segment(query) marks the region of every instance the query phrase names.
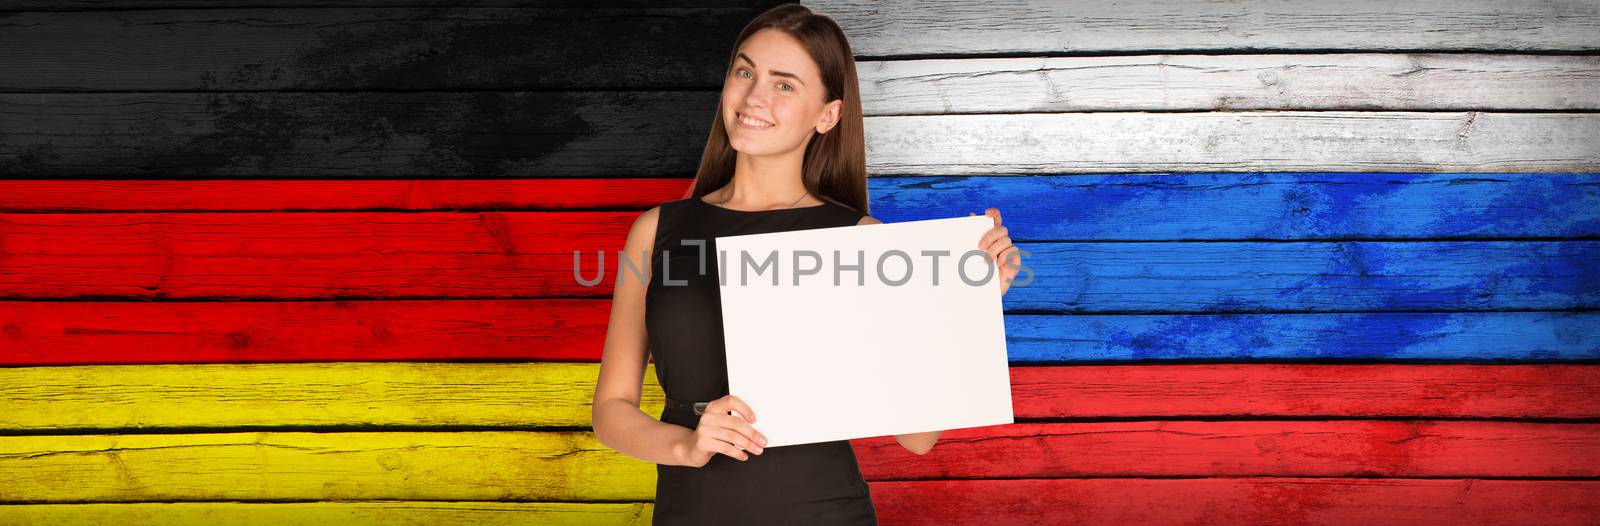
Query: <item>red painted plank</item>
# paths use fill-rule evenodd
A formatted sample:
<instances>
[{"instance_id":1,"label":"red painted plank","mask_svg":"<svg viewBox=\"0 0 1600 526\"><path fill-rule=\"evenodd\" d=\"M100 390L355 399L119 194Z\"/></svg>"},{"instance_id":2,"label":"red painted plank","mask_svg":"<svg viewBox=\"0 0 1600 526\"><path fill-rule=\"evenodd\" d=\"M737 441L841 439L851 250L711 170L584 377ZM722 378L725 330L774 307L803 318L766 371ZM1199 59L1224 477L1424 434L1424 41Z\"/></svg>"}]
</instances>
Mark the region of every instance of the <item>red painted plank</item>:
<instances>
[{"instance_id":1,"label":"red painted plank","mask_svg":"<svg viewBox=\"0 0 1600 526\"><path fill-rule=\"evenodd\" d=\"M317 299L451 297L492 298L570 296L609 297L628 229L641 212L625 212L207 213L0 214L0 297L19 299L119 297L142 299ZM591 279L598 270L598 251L607 251L608 277L592 287L581 286L574 275L574 250L584 253L584 276Z\"/></svg>"},{"instance_id":2,"label":"red painted plank","mask_svg":"<svg viewBox=\"0 0 1600 526\"><path fill-rule=\"evenodd\" d=\"M182 363L490 359L557 361L591 361L599 355L609 317L610 301L541 299L527 300L257 302L0 302L0 365Z\"/></svg>"},{"instance_id":3,"label":"red painted plank","mask_svg":"<svg viewBox=\"0 0 1600 526\"><path fill-rule=\"evenodd\" d=\"M1016 417L1021 418L1140 418L1152 415L1207 417L1247 417L1285 415L1324 416L1496 418L1600 418L1600 365L1503 364L1193 364L1189 365L1108 365L1010 368Z\"/></svg>"},{"instance_id":4,"label":"red painted plank","mask_svg":"<svg viewBox=\"0 0 1600 526\"><path fill-rule=\"evenodd\" d=\"M1048 524L1112 524L1216 526L1249 524L1454 526L1484 524L1594 525L1600 522L1600 480L1369 479L1351 478L1211 478L1189 479L1090 478L1078 479L882 482L869 484L881 524L1020 526Z\"/></svg>"},{"instance_id":5,"label":"red painted plank","mask_svg":"<svg viewBox=\"0 0 1600 526\"><path fill-rule=\"evenodd\" d=\"M864 474L871 480L989 479L1119 476L1171 477L1182 476L1431 477L1534 477L1557 478L1600 477L1600 424L1427 420L1347 420L1343 421L1158 421L1016 424L944 431L935 447L925 455L913 454L888 437L852 441Z\"/></svg>"},{"instance_id":6,"label":"red painted plank","mask_svg":"<svg viewBox=\"0 0 1600 526\"><path fill-rule=\"evenodd\" d=\"M125 211L266 211L289 210L390 210L487 209L502 210L647 209L665 201L683 198L691 181L680 178L548 178L540 179L513 179L263 180L0 180L0 212Z\"/></svg>"}]
</instances>

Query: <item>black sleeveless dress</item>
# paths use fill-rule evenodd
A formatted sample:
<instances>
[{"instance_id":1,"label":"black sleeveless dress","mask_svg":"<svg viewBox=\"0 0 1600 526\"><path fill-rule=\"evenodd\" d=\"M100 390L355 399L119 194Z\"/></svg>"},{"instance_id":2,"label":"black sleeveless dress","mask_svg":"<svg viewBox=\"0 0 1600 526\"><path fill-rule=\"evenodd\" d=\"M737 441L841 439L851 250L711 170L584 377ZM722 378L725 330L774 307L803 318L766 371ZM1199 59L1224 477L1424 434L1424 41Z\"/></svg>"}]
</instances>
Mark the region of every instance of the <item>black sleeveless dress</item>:
<instances>
[{"instance_id":1,"label":"black sleeveless dress","mask_svg":"<svg viewBox=\"0 0 1600 526\"><path fill-rule=\"evenodd\" d=\"M830 200L816 206L760 211L741 211L724 208L694 197L661 203L646 300L647 335L659 382L667 398L690 403L710 401L728 394L715 237L856 225L866 214ZM653 525L693 524L698 525L877 524L869 491L848 440L768 448L744 461L716 453L703 468L657 464L658 476ZM694 429L700 419L692 410L667 407L661 415L661 421ZM818 378L819 389L827 381Z\"/></svg>"}]
</instances>

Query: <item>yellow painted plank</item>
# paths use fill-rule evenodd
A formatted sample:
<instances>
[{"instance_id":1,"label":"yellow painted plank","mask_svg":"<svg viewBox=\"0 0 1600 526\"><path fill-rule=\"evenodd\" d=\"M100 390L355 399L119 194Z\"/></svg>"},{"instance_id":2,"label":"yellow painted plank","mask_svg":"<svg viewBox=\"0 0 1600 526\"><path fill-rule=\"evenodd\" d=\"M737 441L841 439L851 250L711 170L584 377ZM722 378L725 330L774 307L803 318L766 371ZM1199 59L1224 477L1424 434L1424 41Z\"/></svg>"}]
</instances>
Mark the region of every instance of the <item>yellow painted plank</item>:
<instances>
[{"instance_id":1,"label":"yellow painted plank","mask_svg":"<svg viewBox=\"0 0 1600 526\"><path fill-rule=\"evenodd\" d=\"M518 526L542 524L584 526L650 525L653 508L652 503L526 503L504 502L347 502L269 503L205 502L201 503L116 503L20 505L0 506L0 524L44 526L74 526L86 524L148 525L319 526L333 524L344 526L433 525L486 526Z\"/></svg>"},{"instance_id":2,"label":"yellow painted plank","mask_svg":"<svg viewBox=\"0 0 1600 526\"><path fill-rule=\"evenodd\" d=\"M603 446L588 432L491 431L485 432L245 433L24 436L0 437L0 502L110 502L228 500L510 500L535 501L653 501L656 465L628 457Z\"/></svg>"},{"instance_id":3,"label":"yellow painted plank","mask_svg":"<svg viewBox=\"0 0 1600 526\"><path fill-rule=\"evenodd\" d=\"M599 366L593 363L486 363L332 362L324 363L245 364L111 365L0 368L0 430L41 430L310 425L515 426L590 426L590 408ZM652 365L645 371L642 409L652 416L660 415L663 397Z\"/></svg>"}]
</instances>

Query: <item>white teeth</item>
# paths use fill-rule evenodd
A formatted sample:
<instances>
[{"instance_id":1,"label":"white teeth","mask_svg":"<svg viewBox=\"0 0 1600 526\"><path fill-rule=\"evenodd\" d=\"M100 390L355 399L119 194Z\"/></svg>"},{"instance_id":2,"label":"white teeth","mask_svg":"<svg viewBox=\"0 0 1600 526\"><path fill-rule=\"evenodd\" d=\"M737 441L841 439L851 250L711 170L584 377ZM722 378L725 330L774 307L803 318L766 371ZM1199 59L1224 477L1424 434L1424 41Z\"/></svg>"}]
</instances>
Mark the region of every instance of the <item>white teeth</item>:
<instances>
[{"instance_id":1,"label":"white teeth","mask_svg":"<svg viewBox=\"0 0 1600 526\"><path fill-rule=\"evenodd\" d=\"M751 126L762 127L772 126L771 125L760 121L754 120L750 118L740 116L739 120L744 123Z\"/></svg>"}]
</instances>

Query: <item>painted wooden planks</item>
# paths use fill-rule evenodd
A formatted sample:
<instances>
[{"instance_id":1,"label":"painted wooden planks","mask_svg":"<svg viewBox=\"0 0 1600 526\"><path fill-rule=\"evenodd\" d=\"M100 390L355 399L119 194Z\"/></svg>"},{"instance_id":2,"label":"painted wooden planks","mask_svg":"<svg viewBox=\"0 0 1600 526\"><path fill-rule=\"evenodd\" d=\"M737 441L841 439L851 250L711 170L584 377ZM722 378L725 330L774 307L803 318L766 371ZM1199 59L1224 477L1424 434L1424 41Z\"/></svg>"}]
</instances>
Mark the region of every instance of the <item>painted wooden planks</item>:
<instances>
[{"instance_id":1,"label":"painted wooden planks","mask_svg":"<svg viewBox=\"0 0 1600 526\"><path fill-rule=\"evenodd\" d=\"M282 177L305 178L375 177L688 176L695 172L717 104L716 91L653 91L535 92L524 91L388 92L303 92L44 94L0 94L0 112L7 113L8 133L0 138L0 175L36 177Z\"/></svg>"},{"instance_id":2,"label":"painted wooden planks","mask_svg":"<svg viewBox=\"0 0 1600 526\"><path fill-rule=\"evenodd\" d=\"M1019 241L1070 240L1263 240L1600 237L1600 173L1453 174L1323 173L1134 174L1012 177L1008 176L876 177L869 179L873 215L886 223L950 217L989 207L999 208L1012 238Z\"/></svg>"},{"instance_id":3,"label":"painted wooden planks","mask_svg":"<svg viewBox=\"0 0 1600 526\"><path fill-rule=\"evenodd\" d=\"M0 436L0 502L126 502L172 500L444 500L633 501L653 499L656 474L655 464L623 456L583 432L460 431L427 433L405 432L334 433L291 432L32 436Z\"/></svg>"},{"instance_id":4,"label":"painted wooden planks","mask_svg":"<svg viewBox=\"0 0 1600 526\"><path fill-rule=\"evenodd\" d=\"M1477 421L1427 421L1345 420L1341 421L1163 421L1021 424L944 431L937 445L924 456L911 453L889 436L852 441L868 480L999 479L1095 477L1260 476L1287 477L1600 478L1600 423L1563 424Z\"/></svg>"},{"instance_id":5,"label":"painted wooden planks","mask_svg":"<svg viewBox=\"0 0 1600 526\"><path fill-rule=\"evenodd\" d=\"M863 109L870 115L1112 111L1363 110L1576 110L1600 108L1600 57L1583 55L1456 54L1450 53L1348 53L1316 54L1190 55L1186 54L860 61L858 65Z\"/></svg>"},{"instance_id":6,"label":"painted wooden planks","mask_svg":"<svg viewBox=\"0 0 1600 526\"><path fill-rule=\"evenodd\" d=\"M654 505L648 502L617 503L511 502L477 501L346 502L289 502L275 503L207 502L110 503L13 505L0 506L0 523L42 526L74 526L82 524L144 524L210 526L220 524L243 526L321 526L331 524L366 526L449 524L467 526L522 526L530 524L548 524L581 526L650 525Z\"/></svg>"},{"instance_id":7,"label":"painted wooden planks","mask_svg":"<svg viewBox=\"0 0 1600 526\"><path fill-rule=\"evenodd\" d=\"M0 180L0 212L58 212L329 211L402 211L481 210L513 211L600 210L642 210L685 197L692 181L687 178L533 178L529 179L464 179L192 180L124 180L22 179Z\"/></svg>"},{"instance_id":8,"label":"painted wooden planks","mask_svg":"<svg viewBox=\"0 0 1600 526\"><path fill-rule=\"evenodd\" d=\"M136 177L547 177L688 176L696 170L717 103L716 92L499 92L0 94L0 110L10 114L16 131L0 138L0 175L55 178ZM1173 172L1317 171L1477 173L1600 171L1600 156L1592 138L1600 133L1600 115L1586 113L1286 111L1166 113L1118 112L867 117L865 121L868 171L874 175L957 175ZM486 135L532 139L484 141Z\"/></svg>"},{"instance_id":9,"label":"painted wooden planks","mask_svg":"<svg viewBox=\"0 0 1600 526\"><path fill-rule=\"evenodd\" d=\"M0 502L103 502L244 500L516 500L586 502L652 499L656 480L655 465L621 455L580 432L462 431L442 433L394 432L340 433L261 432L257 433L14 436L0 437ZM1144 422L1019 425L956 431L928 457L890 450L899 447L889 436L855 442L867 480L1065 478L1292 476L1427 478L1594 478L1600 425L1496 422L1356 422ZM740 462L726 457L714 457L716 462Z\"/></svg>"},{"instance_id":10,"label":"painted wooden planks","mask_svg":"<svg viewBox=\"0 0 1600 526\"><path fill-rule=\"evenodd\" d=\"M210 302L0 301L0 365L296 362L300 361L489 360L599 361L611 304L609 299L557 299ZM1371 312L1359 313L1111 314L1009 314L1004 320L1011 363L1222 360L1558 361L1600 359L1600 312Z\"/></svg>"},{"instance_id":11,"label":"painted wooden planks","mask_svg":"<svg viewBox=\"0 0 1600 526\"><path fill-rule=\"evenodd\" d=\"M881 524L951 525L968 524L1031 526L1041 524L1139 524L1180 525L1294 524L1340 526L1353 524L1450 526L1468 524L1592 525L1600 510L1600 480L1530 480L1243 477L1239 478L1162 479L1158 478L1095 478L882 482L870 485Z\"/></svg>"},{"instance_id":12,"label":"painted wooden planks","mask_svg":"<svg viewBox=\"0 0 1600 526\"><path fill-rule=\"evenodd\" d=\"M868 170L875 175L941 175L1050 174L1109 172L1231 172L1252 171L1465 172L1476 173L1600 171L1600 148L1592 139L1600 134L1600 115L1590 113L1398 112L1358 111L1279 111L1275 112L1099 113L888 116L866 118Z\"/></svg>"},{"instance_id":13,"label":"painted wooden planks","mask_svg":"<svg viewBox=\"0 0 1600 526\"><path fill-rule=\"evenodd\" d=\"M1210 479L1062 479L1046 480L881 482L870 484L881 524L1015 524L1029 526L1064 521L1098 524L1134 523L1151 524L1407 524L1428 525L1537 523L1587 525L1599 511L1595 481L1327 478L1246 478ZM148 522L157 517L160 524L239 524L243 525L384 524L406 521L471 525L523 524L547 518L559 524L648 524L653 505L644 503L350 502L281 503L122 503L15 505L0 507L0 519L40 525L79 524L78 518L93 518L100 523Z\"/></svg>"},{"instance_id":14,"label":"painted wooden planks","mask_svg":"<svg viewBox=\"0 0 1600 526\"><path fill-rule=\"evenodd\" d=\"M1333 3L1256 1L1234 2L1144 0L1112 3L1040 2L998 5L980 0L947 0L911 3L864 0L814 0L804 4L835 19L844 28L858 59L885 56L1016 54L1057 54L1091 52L1143 53L1153 51L1210 50L1234 53L1263 50L1319 50L1584 51L1600 49L1600 6L1583 0L1530 3L1513 0L1462 2L1431 0L1400 3L1366 0Z\"/></svg>"},{"instance_id":15,"label":"painted wooden planks","mask_svg":"<svg viewBox=\"0 0 1600 526\"><path fill-rule=\"evenodd\" d=\"M332 363L20 367L0 368L1 429L15 432L310 427L334 428L453 427L588 428L598 365L561 363L336 362ZM1202 365L1143 364L1011 367L1013 413L1021 420L1168 418L1298 418L1536 419L1554 421L1600 418L1600 367L1591 364L1465 365L1206 364ZM653 417L660 415L662 398L652 367L643 376L642 410Z\"/></svg>"},{"instance_id":16,"label":"painted wooden planks","mask_svg":"<svg viewBox=\"0 0 1600 526\"><path fill-rule=\"evenodd\" d=\"M0 302L0 365L180 363L429 360L498 360L599 361L612 303L607 299L587 299L407 300L355 301L129 302L72 301L58 302Z\"/></svg>"},{"instance_id":17,"label":"painted wooden planks","mask_svg":"<svg viewBox=\"0 0 1600 526\"><path fill-rule=\"evenodd\" d=\"M18 299L80 298L215 299L510 298L548 296L606 297L619 272L616 253L636 212L244 213L0 214L5 266L0 268L0 295ZM1309 242L1210 242L1020 243L1029 271L1005 298L1007 309L1076 312L1174 312L1571 309L1600 306L1600 241ZM607 278L587 287L578 280L599 276L599 251L607 251Z\"/></svg>"},{"instance_id":18,"label":"painted wooden planks","mask_svg":"<svg viewBox=\"0 0 1600 526\"><path fill-rule=\"evenodd\" d=\"M374 8L339 8L303 1L308 8L265 8L253 2L250 7L234 9L116 10L63 13L22 12L7 16L7 46L0 47L0 91L96 91L377 90L721 89L732 43L742 26L763 10L751 7L586 9L477 8L458 6Z\"/></svg>"},{"instance_id":19,"label":"painted wooden planks","mask_svg":"<svg viewBox=\"0 0 1600 526\"><path fill-rule=\"evenodd\" d=\"M1431 173L1188 173L1039 176L870 177L871 214L885 223L951 217L993 206L1001 210L1012 238L1020 241L1149 240L1258 240L1488 238L1600 237L1600 173L1435 174ZM641 210L684 197L691 180L679 178L536 178L530 179L386 180L0 180L0 212L182 212L227 211Z\"/></svg>"}]
</instances>

